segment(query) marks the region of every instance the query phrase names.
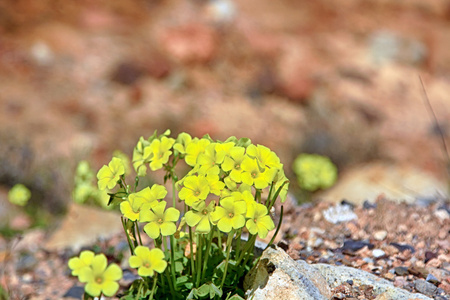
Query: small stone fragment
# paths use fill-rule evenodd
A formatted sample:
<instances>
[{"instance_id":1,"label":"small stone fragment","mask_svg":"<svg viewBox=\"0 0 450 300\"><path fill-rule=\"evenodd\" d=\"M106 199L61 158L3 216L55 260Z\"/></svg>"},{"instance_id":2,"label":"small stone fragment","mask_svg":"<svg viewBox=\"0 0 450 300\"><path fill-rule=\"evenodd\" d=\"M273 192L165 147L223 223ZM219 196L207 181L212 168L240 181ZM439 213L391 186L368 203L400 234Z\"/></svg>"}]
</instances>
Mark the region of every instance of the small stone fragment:
<instances>
[{"instance_id":1,"label":"small stone fragment","mask_svg":"<svg viewBox=\"0 0 450 300\"><path fill-rule=\"evenodd\" d=\"M395 273L396 274L400 276L404 276L409 274L408 268L404 267L400 267L402 266L398 267L397 267L394 269Z\"/></svg>"},{"instance_id":2,"label":"small stone fragment","mask_svg":"<svg viewBox=\"0 0 450 300\"><path fill-rule=\"evenodd\" d=\"M414 285L417 290L418 291L423 294L428 296L432 296L436 293L437 287L431 283L428 282L422 279L419 279L414 281Z\"/></svg>"},{"instance_id":3,"label":"small stone fragment","mask_svg":"<svg viewBox=\"0 0 450 300\"><path fill-rule=\"evenodd\" d=\"M379 258L385 256L385 252L383 250L379 249L374 249L373 251L372 249L372 254L375 258Z\"/></svg>"},{"instance_id":4,"label":"small stone fragment","mask_svg":"<svg viewBox=\"0 0 450 300\"><path fill-rule=\"evenodd\" d=\"M414 254L415 250L414 247L407 244L401 244L393 242L389 244L395 247L401 252L408 250L410 250L412 254L413 252Z\"/></svg>"},{"instance_id":5,"label":"small stone fragment","mask_svg":"<svg viewBox=\"0 0 450 300\"><path fill-rule=\"evenodd\" d=\"M387 231L385 230L379 230L381 231L376 231L373 235L374 239L379 241L383 241L387 236Z\"/></svg>"},{"instance_id":6,"label":"small stone fragment","mask_svg":"<svg viewBox=\"0 0 450 300\"><path fill-rule=\"evenodd\" d=\"M341 250L348 250L354 252L359 250L366 246L370 249L374 249L374 245L370 243L362 241L352 240L348 240L344 242L344 244L341 248Z\"/></svg>"},{"instance_id":7,"label":"small stone fragment","mask_svg":"<svg viewBox=\"0 0 450 300\"><path fill-rule=\"evenodd\" d=\"M438 278L437 278L433 275L432 274L428 274L426 278L426 281L431 283L434 284L439 284L439 282Z\"/></svg>"},{"instance_id":8,"label":"small stone fragment","mask_svg":"<svg viewBox=\"0 0 450 300\"><path fill-rule=\"evenodd\" d=\"M356 220L358 219L357 215L353 212L352 207L348 205L338 205L330 207L322 212L325 219L329 222L333 224L336 224L342 222L347 222L352 220Z\"/></svg>"}]
</instances>

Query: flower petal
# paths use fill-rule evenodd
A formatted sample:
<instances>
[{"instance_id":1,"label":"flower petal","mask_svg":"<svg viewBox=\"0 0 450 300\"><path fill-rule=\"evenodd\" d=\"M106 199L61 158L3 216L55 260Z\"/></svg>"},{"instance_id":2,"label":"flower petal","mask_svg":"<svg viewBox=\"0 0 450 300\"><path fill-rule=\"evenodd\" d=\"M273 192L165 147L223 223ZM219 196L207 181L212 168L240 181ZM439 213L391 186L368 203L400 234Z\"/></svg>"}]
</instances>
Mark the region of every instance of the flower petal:
<instances>
[{"instance_id":1,"label":"flower petal","mask_svg":"<svg viewBox=\"0 0 450 300\"><path fill-rule=\"evenodd\" d=\"M164 223L160 225L161 235L166 236L168 236L174 234L176 231L176 225L172 222L164 222Z\"/></svg>"},{"instance_id":2,"label":"flower petal","mask_svg":"<svg viewBox=\"0 0 450 300\"><path fill-rule=\"evenodd\" d=\"M160 228L157 222L151 222L144 226L144 230L149 236L150 237L154 239L158 238L160 235Z\"/></svg>"},{"instance_id":3,"label":"flower petal","mask_svg":"<svg viewBox=\"0 0 450 300\"><path fill-rule=\"evenodd\" d=\"M116 264L113 263L108 266L104 273L104 279L107 280L112 281L116 281L121 279L123 275L122 269Z\"/></svg>"},{"instance_id":4,"label":"flower petal","mask_svg":"<svg viewBox=\"0 0 450 300\"><path fill-rule=\"evenodd\" d=\"M164 212L164 221L166 221L177 222L179 218L180 214L180 211L175 208L171 207Z\"/></svg>"},{"instance_id":5,"label":"flower petal","mask_svg":"<svg viewBox=\"0 0 450 300\"><path fill-rule=\"evenodd\" d=\"M105 281L102 286L102 290L104 295L108 297L112 297L117 292L119 288L119 284L115 281Z\"/></svg>"}]
</instances>

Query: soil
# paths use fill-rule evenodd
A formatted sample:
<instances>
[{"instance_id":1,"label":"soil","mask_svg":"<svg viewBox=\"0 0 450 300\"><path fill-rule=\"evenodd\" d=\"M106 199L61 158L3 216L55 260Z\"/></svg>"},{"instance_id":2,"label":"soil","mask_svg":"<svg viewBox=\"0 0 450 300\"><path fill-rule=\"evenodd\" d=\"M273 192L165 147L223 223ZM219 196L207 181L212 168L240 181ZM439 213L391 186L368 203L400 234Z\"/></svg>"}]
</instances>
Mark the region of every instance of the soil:
<instances>
[{"instance_id":1,"label":"soil","mask_svg":"<svg viewBox=\"0 0 450 300\"><path fill-rule=\"evenodd\" d=\"M407 164L423 171L444 183L450 178L445 166L449 163L442 140L448 140L450 122L450 6L447 0L360 1L348 0L337 3L329 0L309 1L226 0L158 1L48 1L0 1L0 216L2 220L14 220L23 233L21 241L0 236L0 284L11 293L11 299L64 299L77 298L82 290L66 267L68 258L75 254L72 250L49 251L41 247L58 225L50 215L61 215L70 207L74 168L80 160L87 159L97 169L110 160L113 151L118 149L130 155L139 137L170 129L174 135L184 131L199 137L207 133L216 139L224 140L231 135L251 138L253 142L268 146L280 156L295 192L297 188L291 166L298 153L313 152L329 156L342 172L377 160L390 165ZM286 215L279 242L294 259L352 266L378 275L407 290L422 289L421 278L435 286L433 297L444 300L450 293L450 222L447 201L432 198L426 203L401 204L388 201L381 196L374 207L357 205L354 209L358 219L333 225L325 219L322 212L333 204L317 201L300 206L293 201L286 204ZM16 183L25 183L32 191L31 205L43 208L41 219L51 220L45 229L28 229L32 221L18 210L6 204L7 190ZM370 287L357 287L350 283L335 290L335 299L373 299ZM120 253L122 237L118 236L96 243L105 252L111 247ZM424 101L420 75L439 122L437 126ZM351 248L352 241L367 243L359 249Z\"/></svg>"}]
</instances>

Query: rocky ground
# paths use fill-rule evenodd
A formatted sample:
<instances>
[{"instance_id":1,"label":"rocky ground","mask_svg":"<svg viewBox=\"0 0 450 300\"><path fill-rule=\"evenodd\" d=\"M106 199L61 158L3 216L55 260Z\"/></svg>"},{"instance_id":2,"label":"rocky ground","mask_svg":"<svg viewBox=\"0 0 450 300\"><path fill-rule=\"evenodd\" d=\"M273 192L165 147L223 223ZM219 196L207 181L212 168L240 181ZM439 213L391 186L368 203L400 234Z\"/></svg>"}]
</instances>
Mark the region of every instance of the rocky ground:
<instances>
[{"instance_id":1,"label":"rocky ground","mask_svg":"<svg viewBox=\"0 0 450 300\"><path fill-rule=\"evenodd\" d=\"M66 269L66 260L81 247L99 246L105 251L111 246L111 256L121 253L123 244L118 234L115 215L102 215L102 219L111 220L106 231L99 225L92 229L94 237L83 241L83 231L64 234L80 216L98 220L98 213L72 205L71 193L75 166L82 159L89 160L96 169L107 162L116 148L130 155L139 136L150 136L156 128L161 132L169 128L175 134L185 131L196 137L208 133L214 138L223 140L232 135L251 138L254 143L264 144L278 153L292 182L292 197L298 197L298 189L290 165L299 152L313 152L329 156L339 168L339 181L335 187L314 196L317 200L310 205L290 204L280 245L295 259L356 267L382 277L407 290L417 291L439 299L449 294L449 228L447 187L450 176L439 131L427 107L419 77L421 77L441 128L443 138L448 140L450 109L450 8L447 0L357 1L228 0L156 1L48 1L0 1L0 212L0 228L9 227L24 232L22 240L0 237L1 285L10 288L14 299L60 299L65 295L76 295L81 291ZM20 210L7 204L7 190L17 182L27 184L33 195L30 204L42 208L40 220L47 220L45 229L30 229L30 219ZM372 298L370 287L356 287L349 283L335 290L336 299ZM326 210L344 199L356 206L352 209Z\"/></svg>"},{"instance_id":2,"label":"rocky ground","mask_svg":"<svg viewBox=\"0 0 450 300\"><path fill-rule=\"evenodd\" d=\"M414 293L420 293L434 299L450 299L450 205L439 200L419 204L398 204L380 197L376 202L354 207L345 203L336 205L326 203L298 205L292 202L285 203L285 220L276 245L285 250L294 260L302 260L310 264L318 263L350 267L365 271L387 280L395 286ZM13 239L8 242L3 240L1 246L8 248L0 253L0 262L2 266L1 282L11 293L13 299L80 299L83 289L67 268L67 261L81 249L96 249L104 251L113 261L123 257L124 278L121 282L122 288L126 288L135 277L127 265L128 247L121 232L119 214L78 206L73 206L68 216L55 232L49 234L43 230L30 231L21 238ZM378 299L380 292L371 284L357 285L358 277L353 280L334 287L331 291L333 299ZM83 228L82 223L92 224L92 219L99 220L94 227L90 226ZM90 233L86 239L87 227Z\"/></svg>"}]
</instances>

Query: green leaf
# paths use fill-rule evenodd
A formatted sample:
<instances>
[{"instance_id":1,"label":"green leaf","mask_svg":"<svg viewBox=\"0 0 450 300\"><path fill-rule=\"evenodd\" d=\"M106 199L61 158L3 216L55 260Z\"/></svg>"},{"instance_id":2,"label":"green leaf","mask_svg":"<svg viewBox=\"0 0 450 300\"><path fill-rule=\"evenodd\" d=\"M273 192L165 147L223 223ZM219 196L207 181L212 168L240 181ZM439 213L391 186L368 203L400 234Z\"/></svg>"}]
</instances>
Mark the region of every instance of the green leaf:
<instances>
[{"instance_id":1,"label":"green leaf","mask_svg":"<svg viewBox=\"0 0 450 300\"><path fill-rule=\"evenodd\" d=\"M210 285L208 284L203 284L202 286L197 289L197 295L200 297L204 297L209 294L210 290Z\"/></svg>"},{"instance_id":2,"label":"green leaf","mask_svg":"<svg viewBox=\"0 0 450 300\"><path fill-rule=\"evenodd\" d=\"M183 263L179 261L176 261L175 264L175 272L181 272L184 268Z\"/></svg>"},{"instance_id":3,"label":"green leaf","mask_svg":"<svg viewBox=\"0 0 450 300\"><path fill-rule=\"evenodd\" d=\"M177 286L182 285L183 285L188 282L189 278L186 274L185 276L181 276L176 278L176 284Z\"/></svg>"},{"instance_id":4,"label":"green leaf","mask_svg":"<svg viewBox=\"0 0 450 300\"><path fill-rule=\"evenodd\" d=\"M240 138L237 143L236 146L247 147L251 144L251 140L248 138Z\"/></svg>"},{"instance_id":5,"label":"green leaf","mask_svg":"<svg viewBox=\"0 0 450 300\"><path fill-rule=\"evenodd\" d=\"M194 298L197 294L197 289L192 289L191 291L186 298L187 300L194 299Z\"/></svg>"},{"instance_id":6,"label":"green leaf","mask_svg":"<svg viewBox=\"0 0 450 300\"><path fill-rule=\"evenodd\" d=\"M222 291L222 290L217 287L214 283L211 283L210 286L212 291L214 291L214 293L212 297L211 295L211 291L210 294L210 298L212 298L216 295L219 295L217 296L222 297L223 292Z\"/></svg>"}]
</instances>

